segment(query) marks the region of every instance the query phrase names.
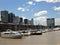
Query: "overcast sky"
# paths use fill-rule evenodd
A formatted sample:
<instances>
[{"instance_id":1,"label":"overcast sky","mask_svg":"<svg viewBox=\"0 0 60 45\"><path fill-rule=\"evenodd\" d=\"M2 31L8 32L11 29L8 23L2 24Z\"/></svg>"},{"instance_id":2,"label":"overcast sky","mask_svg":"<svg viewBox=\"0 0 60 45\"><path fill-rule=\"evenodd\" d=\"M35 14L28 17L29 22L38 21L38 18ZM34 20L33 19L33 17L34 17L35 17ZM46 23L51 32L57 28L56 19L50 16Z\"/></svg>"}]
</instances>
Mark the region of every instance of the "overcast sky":
<instances>
[{"instance_id":1,"label":"overcast sky","mask_svg":"<svg viewBox=\"0 0 60 45\"><path fill-rule=\"evenodd\" d=\"M56 25L60 25L60 0L0 0L0 10L5 9L9 11L10 12L12 12L17 16L30 19L33 18L34 18L34 22L35 24L39 24L46 25L46 18L55 18L55 23Z\"/></svg>"}]
</instances>

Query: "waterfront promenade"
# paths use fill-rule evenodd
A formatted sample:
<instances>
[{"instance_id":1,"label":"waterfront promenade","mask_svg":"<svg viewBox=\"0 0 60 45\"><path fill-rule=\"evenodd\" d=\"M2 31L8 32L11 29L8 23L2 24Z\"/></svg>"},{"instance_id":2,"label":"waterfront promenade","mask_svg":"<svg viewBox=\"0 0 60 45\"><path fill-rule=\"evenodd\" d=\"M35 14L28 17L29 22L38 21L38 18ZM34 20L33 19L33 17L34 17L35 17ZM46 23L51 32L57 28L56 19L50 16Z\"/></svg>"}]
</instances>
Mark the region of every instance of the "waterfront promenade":
<instances>
[{"instance_id":1,"label":"waterfront promenade","mask_svg":"<svg viewBox=\"0 0 60 45\"><path fill-rule=\"evenodd\" d=\"M51 32L47 32L42 34L44 35L33 35L25 37L24 37L21 39L14 39L2 38L0 36L0 45L60 45L60 31L55 31Z\"/></svg>"}]
</instances>

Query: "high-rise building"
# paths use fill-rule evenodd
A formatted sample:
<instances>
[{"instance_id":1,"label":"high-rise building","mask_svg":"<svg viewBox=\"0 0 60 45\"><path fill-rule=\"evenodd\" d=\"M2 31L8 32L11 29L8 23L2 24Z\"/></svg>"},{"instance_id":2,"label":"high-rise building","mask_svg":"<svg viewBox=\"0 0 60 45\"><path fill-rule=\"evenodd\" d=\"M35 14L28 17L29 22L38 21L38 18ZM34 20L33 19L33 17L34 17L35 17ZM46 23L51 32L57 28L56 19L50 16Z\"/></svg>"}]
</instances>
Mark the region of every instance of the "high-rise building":
<instances>
[{"instance_id":1,"label":"high-rise building","mask_svg":"<svg viewBox=\"0 0 60 45\"><path fill-rule=\"evenodd\" d=\"M31 25L33 25L33 19L29 19L31 20L28 20L28 24Z\"/></svg>"},{"instance_id":2,"label":"high-rise building","mask_svg":"<svg viewBox=\"0 0 60 45\"><path fill-rule=\"evenodd\" d=\"M13 23L15 18L15 15L13 13L9 13L8 16L8 21L9 23Z\"/></svg>"},{"instance_id":3,"label":"high-rise building","mask_svg":"<svg viewBox=\"0 0 60 45\"><path fill-rule=\"evenodd\" d=\"M31 24L33 25L34 24L33 21L33 17L31 20Z\"/></svg>"},{"instance_id":4,"label":"high-rise building","mask_svg":"<svg viewBox=\"0 0 60 45\"><path fill-rule=\"evenodd\" d=\"M20 17L20 21L19 24L23 24L23 19L24 18Z\"/></svg>"},{"instance_id":5,"label":"high-rise building","mask_svg":"<svg viewBox=\"0 0 60 45\"><path fill-rule=\"evenodd\" d=\"M20 20L19 16L15 16L15 24L19 24Z\"/></svg>"},{"instance_id":6,"label":"high-rise building","mask_svg":"<svg viewBox=\"0 0 60 45\"><path fill-rule=\"evenodd\" d=\"M47 21L47 26L50 27L54 27L55 25L55 19L53 18L48 18Z\"/></svg>"},{"instance_id":7,"label":"high-rise building","mask_svg":"<svg viewBox=\"0 0 60 45\"><path fill-rule=\"evenodd\" d=\"M0 23L1 21L1 11L0 13Z\"/></svg>"},{"instance_id":8,"label":"high-rise building","mask_svg":"<svg viewBox=\"0 0 60 45\"><path fill-rule=\"evenodd\" d=\"M28 24L28 19L24 19L24 24Z\"/></svg>"},{"instance_id":9,"label":"high-rise building","mask_svg":"<svg viewBox=\"0 0 60 45\"><path fill-rule=\"evenodd\" d=\"M31 20L28 20L28 24L31 25Z\"/></svg>"},{"instance_id":10,"label":"high-rise building","mask_svg":"<svg viewBox=\"0 0 60 45\"><path fill-rule=\"evenodd\" d=\"M1 14L0 18L1 16L1 21L5 23L8 22L8 11L7 10L3 10L2 9Z\"/></svg>"}]
</instances>

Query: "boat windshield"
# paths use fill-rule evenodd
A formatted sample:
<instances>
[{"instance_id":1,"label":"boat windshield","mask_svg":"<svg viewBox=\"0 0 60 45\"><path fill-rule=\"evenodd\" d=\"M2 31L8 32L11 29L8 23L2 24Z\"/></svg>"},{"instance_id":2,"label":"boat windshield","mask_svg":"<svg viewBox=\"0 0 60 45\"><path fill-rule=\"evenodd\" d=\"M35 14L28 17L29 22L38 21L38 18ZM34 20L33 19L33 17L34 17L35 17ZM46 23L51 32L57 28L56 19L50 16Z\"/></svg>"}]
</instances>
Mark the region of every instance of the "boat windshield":
<instances>
[{"instance_id":1,"label":"boat windshield","mask_svg":"<svg viewBox=\"0 0 60 45\"><path fill-rule=\"evenodd\" d=\"M16 34L20 34L18 31Z\"/></svg>"}]
</instances>

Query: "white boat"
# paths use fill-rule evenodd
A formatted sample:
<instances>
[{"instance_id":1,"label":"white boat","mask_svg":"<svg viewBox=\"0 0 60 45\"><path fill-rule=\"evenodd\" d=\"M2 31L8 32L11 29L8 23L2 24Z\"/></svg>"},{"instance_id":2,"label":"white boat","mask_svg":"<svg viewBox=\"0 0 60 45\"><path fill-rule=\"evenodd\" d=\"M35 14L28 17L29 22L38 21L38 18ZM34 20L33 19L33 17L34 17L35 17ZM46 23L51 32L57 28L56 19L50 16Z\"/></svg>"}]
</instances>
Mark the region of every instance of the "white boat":
<instances>
[{"instance_id":1,"label":"white boat","mask_svg":"<svg viewBox=\"0 0 60 45\"><path fill-rule=\"evenodd\" d=\"M20 32L12 31L8 31L4 32L1 32L1 37L6 38L22 38L22 34Z\"/></svg>"},{"instance_id":2,"label":"white boat","mask_svg":"<svg viewBox=\"0 0 60 45\"><path fill-rule=\"evenodd\" d=\"M54 31L60 30L60 27L55 27L57 28L53 28Z\"/></svg>"},{"instance_id":3,"label":"white boat","mask_svg":"<svg viewBox=\"0 0 60 45\"><path fill-rule=\"evenodd\" d=\"M24 31L23 34L24 36L28 36L32 34L31 33L30 31Z\"/></svg>"},{"instance_id":4,"label":"white boat","mask_svg":"<svg viewBox=\"0 0 60 45\"><path fill-rule=\"evenodd\" d=\"M46 33L46 31L44 30L42 30L42 33Z\"/></svg>"},{"instance_id":5,"label":"white boat","mask_svg":"<svg viewBox=\"0 0 60 45\"><path fill-rule=\"evenodd\" d=\"M42 30L34 30L36 31L31 31L31 35L42 35Z\"/></svg>"},{"instance_id":6,"label":"white boat","mask_svg":"<svg viewBox=\"0 0 60 45\"><path fill-rule=\"evenodd\" d=\"M35 35L42 35L42 32L40 31L36 31Z\"/></svg>"},{"instance_id":7,"label":"white boat","mask_svg":"<svg viewBox=\"0 0 60 45\"><path fill-rule=\"evenodd\" d=\"M36 31L31 31L31 35L35 35Z\"/></svg>"}]
</instances>

